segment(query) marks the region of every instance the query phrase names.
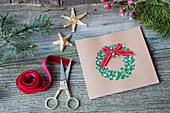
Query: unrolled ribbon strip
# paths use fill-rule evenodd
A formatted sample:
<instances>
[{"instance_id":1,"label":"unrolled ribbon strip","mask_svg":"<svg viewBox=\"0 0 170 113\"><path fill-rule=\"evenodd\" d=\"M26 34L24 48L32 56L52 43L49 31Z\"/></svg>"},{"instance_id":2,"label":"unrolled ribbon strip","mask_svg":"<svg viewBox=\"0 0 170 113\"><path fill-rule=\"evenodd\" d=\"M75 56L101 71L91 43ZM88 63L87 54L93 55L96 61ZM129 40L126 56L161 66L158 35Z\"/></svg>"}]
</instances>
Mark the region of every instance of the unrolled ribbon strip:
<instances>
[{"instance_id":1,"label":"unrolled ribbon strip","mask_svg":"<svg viewBox=\"0 0 170 113\"><path fill-rule=\"evenodd\" d=\"M47 86L43 76L37 71L33 70L28 70L22 73L18 76L16 80L16 84L19 90L26 94L34 93L39 92L43 92L49 89L52 79L51 81L51 76L49 71L46 66L46 62L50 62L58 64L60 64L60 59L62 59L63 63L64 66L68 66L70 60L65 58L53 55L49 55L49 56L45 58L42 62L42 67L48 76L49 80L49 84L48 82ZM34 77L34 81L30 83L29 82L31 79L31 77ZM75 61L72 61L72 65L73 65L78 62Z\"/></svg>"},{"instance_id":2,"label":"unrolled ribbon strip","mask_svg":"<svg viewBox=\"0 0 170 113\"><path fill-rule=\"evenodd\" d=\"M119 50L120 48L121 50L122 45L121 44L117 44L115 48L111 50L107 49L109 48L104 47L100 50L103 52L106 52L107 53L103 59L101 63L101 66L104 70L105 66L110 58L113 52L115 52L115 54L120 55L133 55L135 54L131 51Z\"/></svg>"}]
</instances>

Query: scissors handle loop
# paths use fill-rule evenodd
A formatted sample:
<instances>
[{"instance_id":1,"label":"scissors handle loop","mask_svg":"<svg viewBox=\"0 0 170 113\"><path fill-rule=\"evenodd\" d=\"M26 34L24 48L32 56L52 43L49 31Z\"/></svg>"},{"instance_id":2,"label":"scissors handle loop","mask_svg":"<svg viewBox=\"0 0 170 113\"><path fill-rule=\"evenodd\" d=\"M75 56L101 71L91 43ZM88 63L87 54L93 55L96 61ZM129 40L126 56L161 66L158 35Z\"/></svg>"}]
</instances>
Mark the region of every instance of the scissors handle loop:
<instances>
[{"instance_id":1,"label":"scissors handle loop","mask_svg":"<svg viewBox=\"0 0 170 113\"><path fill-rule=\"evenodd\" d=\"M58 106L58 102L57 97L61 91L61 89L58 89L54 97L51 97L47 98L46 102L45 100L45 106L49 109L53 109L57 107ZM55 106L51 107L49 107L48 103L51 99L52 101L52 99L55 100L56 104L55 102Z\"/></svg>"},{"instance_id":2,"label":"scissors handle loop","mask_svg":"<svg viewBox=\"0 0 170 113\"><path fill-rule=\"evenodd\" d=\"M68 99L66 103L67 108L71 110L74 110L78 108L79 107L79 103L78 99L70 96L70 93L68 89L65 90L65 91L68 97ZM71 107L70 108L69 103L71 100L76 101L76 106L75 107Z\"/></svg>"},{"instance_id":3,"label":"scissors handle loop","mask_svg":"<svg viewBox=\"0 0 170 113\"><path fill-rule=\"evenodd\" d=\"M46 99L48 100L45 101L45 104L46 108L51 109L53 109L57 107L58 105L58 100L54 97L50 97ZM49 100L53 100L51 99L55 100L56 104L55 102L55 106L51 107L48 106L48 104Z\"/></svg>"},{"instance_id":4,"label":"scissors handle loop","mask_svg":"<svg viewBox=\"0 0 170 113\"><path fill-rule=\"evenodd\" d=\"M79 106L79 102L77 98L71 97L67 100L66 104L67 108L71 110L74 110L78 108ZM75 107L71 107L70 108L69 103L71 100L76 101L76 106Z\"/></svg>"}]
</instances>

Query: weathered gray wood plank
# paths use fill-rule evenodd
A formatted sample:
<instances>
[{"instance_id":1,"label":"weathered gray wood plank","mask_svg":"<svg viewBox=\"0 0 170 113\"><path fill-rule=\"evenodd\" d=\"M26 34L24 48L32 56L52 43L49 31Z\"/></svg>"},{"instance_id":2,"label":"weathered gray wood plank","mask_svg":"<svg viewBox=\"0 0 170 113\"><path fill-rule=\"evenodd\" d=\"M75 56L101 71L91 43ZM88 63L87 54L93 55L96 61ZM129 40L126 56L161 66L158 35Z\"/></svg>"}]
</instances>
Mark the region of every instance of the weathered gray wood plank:
<instances>
[{"instance_id":1,"label":"weathered gray wood plank","mask_svg":"<svg viewBox=\"0 0 170 113\"><path fill-rule=\"evenodd\" d=\"M1 0L0 3L19 3L17 4L22 3L31 3L44 4L49 4L58 5L58 0Z\"/></svg>"},{"instance_id":2,"label":"weathered gray wood plank","mask_svg":"<svg viewBox=\"0 0 170 113\"><path fill-rule=\"evenodd\" d=\"M10 9L10 15L16 15L16 22L22 22L26 19L32 16L39 14L48 14L53 18L53 22L58 29L54 30L49 36L45 37L35 35L31 35L31 39L34 39L36 43L41 45L37 49L35 56L31 56L25 57L21 55L18 59L15 59L15 56L11 56L4 65L0 66L0 113L11 112L39 112L43 113L50 112L113 112L123 113L132 112L146 112L165 113L169 112L170 108L170 65L170 39L159 41L161 40L146 40L149 49L156 69L160 80L160 84L145 87L121 93L103 97L92 100L89 100L81 67L78 56L77 51L75 46L71 47L66 47L65 52L60 52L58 46L52 45L52 42L58 39L57 32L61 32L63 35L67 35L71 32L71 27L66 28L62 28L63 24L66 24L68 21L59 17L63 14L69 16L70 16L70 11L72 7L75 7L77 15L87 11L89 15L81 20L89 25L86 27L78 26L76 31L71 38L71 42L75 45L75 39L82 39L88 37L93 37L109 33L116 32L124 30L138 26L138 22L130 22L127 17L121 17L119 14L119 7L115 7L108 11L108 10L103 9L101 5L97 6L90 7L89 5L81 5L69 7L63 8L64 10L52 7L42 7L15 5L16 6L4 5L0 5L0 9L3 13ZM51 88L47 91L41 93L29 94L24 94L18 90L15 84L15 81L18 75L22 72L29 69L33 69L38 71L45 77L47 77L45 72L41 67L41 63L44 58L51 54L52 54L68 58L71 58L79 62L72 68L72 70L69 83L71 86L70 90L73 96L78 98L81 103L79 108L75 111L70 111L66 108L65 103L66 96L63 92L59 97L59 105L57 109L53 110L49 110L44 106L44 102L47 97L54 95L57 89L59 78L59 66L54 64L48 63L48 66L52 75L52 83ZM149 38L153 37L156 33L151 30L148 30L142 27L144 35Z\"/></svg>"},{"instance_id":3,"label":"weathered gray wood plank","mask_svg":"<svg viewBox=\"0 0 170 113\"><path fill-rule=\"evenodd\" d=\"M0 3L19 3L17 4L24 3L30 3L45 4L60 5L72 6L73 5L85 4L100 3L102 2L99 0L1 0ZM160 1L168 2L169 4L170 1L168 0L162 0ZM121 1L119 0L111 0L114 1ZM123 0L125 1L127 0Z\"/></svg>"}]
</instances>

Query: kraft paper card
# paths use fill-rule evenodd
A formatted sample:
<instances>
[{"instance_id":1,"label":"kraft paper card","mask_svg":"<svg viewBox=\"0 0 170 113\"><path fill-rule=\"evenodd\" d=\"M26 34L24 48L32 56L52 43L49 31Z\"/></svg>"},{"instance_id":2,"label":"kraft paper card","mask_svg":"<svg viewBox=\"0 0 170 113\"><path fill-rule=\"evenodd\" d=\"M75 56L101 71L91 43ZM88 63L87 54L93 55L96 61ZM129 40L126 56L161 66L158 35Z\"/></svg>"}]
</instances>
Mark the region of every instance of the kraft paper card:
<instances>
[{"instance_id":1,"label":"kraft paper card","mask_svg":"<svg viewBox=\"0 0 170 113\"><path fill-rule=\"evenodd\" d=\"M140 27L136 27L131 29L102 36L89 38L78 40L76 40L76 44L84 76L88 92L89 98L90 99L92 99L100 97L125 91L142 87L153 84L159 83L159 81L151 58ZM133 55L124 55L124 52L122 53L119 51L131 51L135 54ZM108 57L109 52L111 52L112 50L112 56ZM119 52L113 52L116 47ZM101 63L105 61L107 61L108 62L104 65ZM103 68L100 66L103 65ZM117 47L120 46L121 44L121 47ZM108 59L110 60L105 60Z\"/></svg>"}]
</instances>

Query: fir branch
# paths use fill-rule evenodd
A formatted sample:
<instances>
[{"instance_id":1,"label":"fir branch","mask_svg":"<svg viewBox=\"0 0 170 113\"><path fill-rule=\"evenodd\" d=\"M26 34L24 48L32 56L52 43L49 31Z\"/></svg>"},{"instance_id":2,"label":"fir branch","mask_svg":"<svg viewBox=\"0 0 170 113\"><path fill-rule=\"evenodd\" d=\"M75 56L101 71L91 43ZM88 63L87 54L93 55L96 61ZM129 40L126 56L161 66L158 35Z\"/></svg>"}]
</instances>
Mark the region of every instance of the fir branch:
<instances>
[{"instance_id":1,"label":"fir branch","mask_svg":"<svg viewBox=\"0 0 170 113\"><path fill-rule=\"evenodd\" d=\"M1 27L1 33L3 31L3 27L6 19L8 15L7 13L3 18L2 20Z\"/></svg>"},{"instance_id":2,"label":"fir branch","mask_svg":"<svg viewBox=\"0 0 170 113\"><path fill-rule=\"evenodd\" d=\"M5 25L9 26L15 22L13 21L14 17L12 16L11 17L8 17L8 13L5 14L0 14L1 31L3 31L3 29ZM8 17L8 18L7 18Z\"/></svg>"},{"instance_id":3,"label":"fir branch","mask_svg":"<svg viewBox=\"0 0 170 113\"><path fill-rule=\"evenodd\" d=\"M5 42L1 44L0 47L4 46L4 45L8 43L6 42Z\"/></svg>"},{"instance_id":4,"label":"fir branch","mask_svg":"<svg viewBox=\"0 0 170 113\"><path fill-rule=\"evenodd\" d=\"M16 26L8 26L12 23L12 19L10 16L9 18L7 14L5 15L1 15L0 21L1 27L0 36L1 34L0 42L2 42L2 44L0 46L1 53L3 53L3 46L7 45L11 48L8 48L9 51L13 51L14 53L19 54L22 52L26 55L33 55L33 48L37 47L37 45L35 45L34 46L33 41L25 41L25 38L27 38L27 34L30 33L36 33L40 34L45 35L53 29L51 26L51 20L49 16L45 15L35 16L34 18L30 18L30 20L26 22ZM4 53L5 54L1 55L0 62L1 60L0 64L4 62L1 61L4 61L7 57L9 54L8 55ZM10 52L5 52L8 53Z\"/></svg>"},{"instance_id":5,"label":"fir branch","mask_svg":"<svg viewBox=\"0 0 170 113\"><path fill-rule=\"evenodd\" d=\"M7 44L6 38L12 36L13 34L11 32L11 34L4 36L4 39L2 39L6 41L0 45L0 47L5 46L3 45ZM12 45L13 45L13 44L12 43Z\"/></svg>"},{"instance_id":6,"label":"fir branch","mask_svg":"<svg viewBox=\"0 0 170 113\"><path fill-rule=\"evenodd\" d=\"M8 37L12 37L11 36L20 34L20 33L28 31L30 29L36 30L34 29L37 28L41 28L39 30L47 27L48 26L52 25L50 21L52 20L49 20L49 17L48 18L48 20L44 21L45 20L41 20L46 23L44 24L40 23L41 15L37 18L35 17L34 21L33 22L31 18L30 20L30 23L28 25L28 26L27 26L20 30L15 33L11 33L5 36L4 35L4 39ZM43 19L47 16L45 14L42 19ZM39 21L39 23L37 23L35 22ZM29 25L31 22L31 25L29 26ZM36 23L37 25L34 24Z\"/></svg>"}]
</instances>

